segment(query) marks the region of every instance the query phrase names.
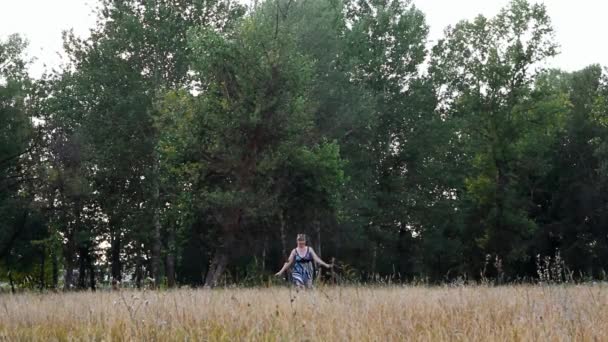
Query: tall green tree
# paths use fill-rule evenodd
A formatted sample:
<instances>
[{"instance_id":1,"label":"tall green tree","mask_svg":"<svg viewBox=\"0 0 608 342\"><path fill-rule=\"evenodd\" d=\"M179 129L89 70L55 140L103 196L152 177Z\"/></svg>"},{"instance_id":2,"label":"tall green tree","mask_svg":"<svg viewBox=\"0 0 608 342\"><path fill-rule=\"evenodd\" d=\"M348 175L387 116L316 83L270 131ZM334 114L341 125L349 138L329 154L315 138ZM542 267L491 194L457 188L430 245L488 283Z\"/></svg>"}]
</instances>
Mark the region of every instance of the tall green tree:
<instances>
[{"instance_id":1,"label":"tall green tree","mask_svg":"<svg viewBox=\"0 0 608 342\"><path fill-rule=\"evenodd\" d=\"M232 30L222 33L203 28L191 32L190 38L194 59L193 65L200 87L201 95L193 99L193 126L187 128L195 135L197 161L195 177L195 186L200 195L202 209L211 214L218 229L218 240L205 281L208 286L216 285L237 246L236 241L247 236L247 228L266 214L272 212L274 201L270 176L284 158L295 148L302 145L311 126L308 95L311 62L296 50L289 34L282 29L281 22L277 21L271 5L262 10L253 13Z\"/></svg>"},{"instance_id":2,"label":"tall green tree","mask_svg":"<svg viewBox=\"0 0 608 342\"><path fill-rule=\"evenodd\" d=\"M0 275L3 279L7 274L12 287L14 278L11 274L19 261L18 255L28 254L27 238L32 215L30 205L32 198L20 191L31 176L26 169L25 159L34 146L34 131L27 107L26 100L30 86L30 81L26 71L26 64L24 53L27 44L19 35L10 35L6 41L0 41L0 218L0 266L4 272Z\"/></svg>"},{"instance_id":3,"label":"tall green tree","mask_svg":"<svg viewBox=\"0 0 608 342\"><path fill-rule=\"evenodd\" d=\"M88 39L82 40L71 34L66 35L65 46L71 59L73 72L65 70L64 77L70 79L69 89L61 93L75 92L81 115L77 120L87 153L86 157L92 170L90 181L94 182L96 203L107 218L106 236L110 243L109 257L112 265L112 278L122 280L124 254L129 247L139 282L143 276L142 271L144 259L151 260L149 268L157 286L161 283L164 274L175 274L171 266L163 272L162 266L164 231L162 225L165 199L157 143L160 136L154 124L154 118L157 114L154 103L166 90L189 86L189 49L186 34L190 28L201 26L220 31L242 12L242 7L227 1L200 2L196 1L103 1L98 12L98 24ZM65 97L64 102L70 107L72 99Z\"/></svg>"},{"instance_id":4,"label":"tall green tree","mask_svg":"<svg viewBox=\"0 0 608 342\"><path fill-rule=\"evenodd\" d=\"M431 117L434 104L431 91L418 72L426 56L425 46L428 30L423 13L408 1L351 1L345 5L345 17L344 44L340 63L351 81L368 93L366 108L368 115L350 134L342 149L350 167L346 172L352 182L349 186L351 213L355 226L363 227L365 239L373 242L364 244L362 251L370 262L366 267L370 273L406 273L412 271L412 266L407 260L413 256L413 248L406 247L412 236L416 222L413 212L416 194L420 189L414 180L424 167L419 164L422 154L416 155L415 149L421 147L419 131Z\"/></svg>"},{"instance_id":5,"label":"tall green tree","mask_svg":"<svg viewBox=\"0 0 608 342\"><path fill-rule=\"evenodd\" d=\"M535 253L552 256L558 251L571 271L577 275L600 277L606 265L605 260L608 246L605 237L605 223L607 218L605 188L606 126L606 89L605 76L600 66L596 65L572 73L553 71L543 76L543 82L566 95L570 103L565 123L565 130L553 147L552 169L542 181L535 194L538 210L533 213L543 225L535 238Z\"/></svg>"},{"instance_id":6,"label":"tall green tree","mask_svg":"<svg viewBox=\"0 0 608 342\"><path fill-rule=\"evenodd\" d=\"M0 205L7 210L11 210L12 204L24 177L22 168L21 158L26 154L31 143L32 133L32 125L25 108L25 100L27 93L27 85L28 79L25 69L25 62L23 56L23 51L26 46L25 40L14 34L6 41L0 41L0 171ZM0 257L5 256L19 233L18 225L12 227L9 220L3 220L1 231L2 236L0 246ZM2 216L9 217L9 213Z\"/></svg>"},{"instance_id":7,"label":"tall green tree","mask_svg":"<svg viewBox=\"0 0 608 342\"><path fill-rule=\"evenodd\" d=\"M553 31L544 6L520 0L514 0L494 18L477 17L473 22L464 21L446 31L446 37L434 47L431 65L431 72L440 86L440 104L447 119L460 122L454 134L465 144L462 152L470 165L465 182L464 192L459 194L465 201L469 216L467 223L472 230L464 234L469 240L469 252L477 255L476 260L483 260L483 254L496 254L507 261L507 266L516 267L517 262L529 261L526 248L537 226L529 216L530 196L523 191L526 179L537 177L547 170L538 167L560 128L560 117L565 110L565 100L559 97L546 96L540 88L535 88L535 68L546 59L555 55L557 47L553 39Z\"/></svg>"}]
</instances>

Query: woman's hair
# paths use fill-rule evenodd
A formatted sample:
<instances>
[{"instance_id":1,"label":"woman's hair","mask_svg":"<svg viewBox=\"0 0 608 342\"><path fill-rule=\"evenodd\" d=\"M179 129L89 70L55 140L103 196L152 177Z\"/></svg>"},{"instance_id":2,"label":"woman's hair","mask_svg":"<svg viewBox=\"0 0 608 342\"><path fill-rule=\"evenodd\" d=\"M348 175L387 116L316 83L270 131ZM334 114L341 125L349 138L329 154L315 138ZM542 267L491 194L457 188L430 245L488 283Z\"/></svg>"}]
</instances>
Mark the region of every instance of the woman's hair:
<instances>
[{"instance_id":1,"label":"woman's hair","mask_svg":"<svg viewBox=\"0 0 608 342\"><path fill-rule=\"evenodd\" d=\"M307 241L307 238L305 234L297 234L297 241Z\"/></svg>"}]
</instances>

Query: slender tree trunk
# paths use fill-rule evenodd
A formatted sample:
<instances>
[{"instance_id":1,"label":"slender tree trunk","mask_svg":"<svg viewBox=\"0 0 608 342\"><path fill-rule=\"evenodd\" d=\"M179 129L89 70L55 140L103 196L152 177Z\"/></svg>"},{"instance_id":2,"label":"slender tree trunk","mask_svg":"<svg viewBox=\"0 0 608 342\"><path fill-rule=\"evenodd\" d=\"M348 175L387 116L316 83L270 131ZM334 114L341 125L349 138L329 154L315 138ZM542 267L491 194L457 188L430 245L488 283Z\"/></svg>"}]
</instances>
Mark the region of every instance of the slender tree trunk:
<instances>
[{"instance_id":1,"label":"slender tree trunk","mask_svg":"<svg viewBox=\"0 0 608 342\"><path fill-rule=\"evenodd\" d=\"M91 291L96 291L95 271L95 267L91 253L88 254L88 259L89 275L90 285Z\"/></svg>"},{"instance_id":2,"label":"slender tree trunk","mask_svg":"<svg viewBox=\"0 0 608 342\"><path fill-rule=\"evenodd\" d=\"M137 252L136 261L136 267L135 271L136 281L136 286L139 290L141 288L143 275L143 262L143 258L140 250Z\"/></svg>"},{"instance_id":3,"label":"slender tree trunk","mask_svg":"<svg viewBox=\"0 0 608 342\"><path fill-rule=\"evenodd\" d=\"M504 235L506 226L504 221L505 215L504 216L506 197L506 191L508 184L508 177L506 173L505 163L500 160L496 160L495 163L497 170L497 177L496 175L497 186L495 200L496 211L495 228L498 235L494 242L492 249L498 254L506 255L510 246L503 244L502 238Z\"/></svg>"},{"instance_id":4,"label":"slender tree trunk","mask_svg":"<svg viewBox=\"0 0 608 342\"><path fill-rule=\"evenodd\" d=\"M283 209L280 209L279 213L280 229L280 235L282 247L282 251L283 261L287 259L287 251L286 236L285 225L284 214Z\"/></svg>"},{"instance_id":5,"label":"slender tree trunk","mask_svg":"<svg viewBox=\"0 0 608 342\"><path fill-rule=\"evenodd\" d=\"M174 287L176 283L175 272L175 258L172 254L168 254L166 258L166 270L167 284L170 288Z\"/></svg>"},{"instance_id":6,"label":"slender tree trunk","mask_svg":"<svg viewBox=\"0 0 608 342\"><path fill-rule=\"evenodd\" d=\"M261 262L261 267L262 273L265 272L266 268L266 258L268 242L268 235L266 234L263 241L262 251Z\"/></svg>"},{"instance_id":7,"label":"slender tree trunk","mask_svg":"<svg viewBox=\"0 0 608 342\"><path fill-rule=\"evenodd\" d=\"M88 250L85 246L81 246L80 248L79 246L79 270L78 285L79 289L85 289L87 288L86 283L86 276L88 257Z\"/></svg>"},{"instance_id":8,"label":"slender tree trunk","mask_svg":"<svg viewBox=\"0 0 608 342\"><path fill-rule=\"evenodd\" d=\"M41 256L40 274L39 275L40 278L39 283L39 288L41 292L44 289L45 285L45 277L46 257L46 251L45 247L42 247Z\"/></svg>"},{"instance_id":9,"label":"slender tree trunk","mask_svg":"<svg viewBox=\"0 0 608 342\"><path fill-rule=\"evenodd\" d=\"M175 255L173 251L171 251L171 247L169 247L169 250L167 254L166 261L166 268L165 272L167 273L167 286L172 287L176 286L175 285ZM172 235L171 232L170 235Z\"/></svg>"},{"instance_id":10,"label":"slender tree trunk","mask_svg":"<svg viewBox=\"0 0 608 342\"><path fill-rule=\"evenodd\" d=\"M437 279L441 279L441 278L443 274L442 265L441 254L437 254L437 264L436 271L437 269L436 275Z\"/></svg>"},{"instance_id":11,"label":"slender tree trunk","mask_svg":"<svg viewBox=\"0 0 608 342\"><path fill-rule=\"evenodd\" d=\"M154 161L153 168L153 225L154 231L153 235L152 262L152 272L154 280L154 284L155 288L159 288L161 283L161 256L162 246L161 205L160 180L160 161L161 157L157 149L159 137L159 133L155 132L153 137L155 146L153 154ZM159 98L162 86L164 85L162 71L164 63L166 63L166 57L157 44L153 53L156 63L152 66L153 72L153 98Z\"/></svg>"},{"instance_id":12,"label":"slender tree trunk","mask_svg":"<svg viewBox=\"0 0 608 342\"><path fill-rule=\"evenodd\" d=\"M153 222L154 230L153 237L152 260L152 272L154 279L154 284L157 289L161 285L161 250L162 246L161 233L160 210L160 192L159 175L160 171L159 158L157 154L155 154L155 158L153 171L154 175L153 184Z\"/></svg>"},{"instance_id":13,"label":"slender tree trunk","mask_svg":"<svg viewBox=\"0 0 608 342\"><path fill-rule=\"evenodd\" d=\"M66 291L70 290L73 286L73 272L74 262L75 250L75 246L73 246L74 243L73 238L69 238L65 248L64 255L64 265L65 269L64 280L64 290Z\"/></svg>"},{"instance_id":14,"label":"slender tree trunk","mask_svg":"<svg viewBox=\"0 0 608 342\"><path fill-rule=\"evenodd\" d=\"M314 220L314 225L316 236L317 243L316 250L317 255L321 258L322 257L321 240L321 225L319 220L317 211L315 209ZM318 279L321 279L322 275L322 266L321 268L318 264L317 271L317 275Z\"/></svg>"},{"instance_id":15,"label":"slender tree trunk","mask_svg":"<svg viewBox=\"0 0 608 342\"><path fill-rule=\"evenodd\" d=\"M408 256L408 252L410 245L411 247L410 241L411 233L404 227L400 227L399 233L398 246L398 272L399 280L403 283L405 275L409 274L411 268Z\"/></svg>"},{"instance_id":16,"label":"slender tree trunk","mask_svg":"<svg viewBox=\"0 0 608 342\"><path fill-rule=\"evenodd\" d=\"M375 243L373 243L372 251L371 270L372 279L376 279L376 272L377 254L377 244Z\"/></svg>"},{"instance_id":17,"label":"slender tree trunk","mask_svg":"<svg viewBox=\"0 0 608 342\"><path fill-rule=\"evenodd\" d=\"M166 269L167 283L170 288L174 287L176 283L175 272L175 254L176 250L175 245L176 241L175 231L175 227L170 227L168 237L168 252L166 258Z\"/></svg>"},{"instance_id":18,"label":"slender tree trunk","mask_svg":"<svg viewBox=\"0 0 608 342\"><path fill-rule=\"evenodd\" d=\"M112 228L113 230L111 237L111 274L112 280L122 281L122 266L120 254L121 248L121 242L120 231L117 232L115 228Z\"/></svg>"},{"instance_id":19,"label":"slender tree trunk","mask_svg":"<svg viewBox=\"0 0 608 342\"><path fill-rule=\"evenodd\" d=\"M81 221L80 212L80 201L76 199L75 206L75 221L73 227L68 228L68 233L67 240L64 251L65 265L64 288L65 291L72 289L73 285L73 272L77 250L76 241L75 242L76 235L80 228Z\"/></svg>"},{"instance_id":20,"label":"slender tree trunk","mask_svg":"<svg viewBox=\"0 0 608 342\"><path fill-rule=\"evenodd\" d=\"M51 258L52 265L52 283L53 289L55 289L56 290L58 286L59 274L58 259L56 251L52 250L52 260Z\"/></svg>"},{"instance_id":21,"label":"slender tree trunk","mask_svg":"<svg viewBox=\"0 0 608 342\"><path fill-rule=\"evenodd\" d=\"M336 278L335 269L333 266L331 269L331 274L332 284L336 284L337 283ZM332 265L335 265L335 257L332 257L331 262Z\"/></svg>"},{"instance_id":22,"label":"slender tree trunk","mask_svg":"<svg viewBox=\"0 0 608 342\"><path fill-rule=\"evenodd\" d=\"M10 269L8 272L9 284L11 288L11 293L13 294L17 293L16 292L14 285L14 281L12 276L12 272Z\"/></svg>"},{"instance_id":23,"label":"slender tree trunk","mask_svg":"<svg viewBox=\"0 0 608 342\"><path fill-rule=\"evenodd\" d=\"M208 253L205 252L206 245L205 244L206 239L204 235L202 234L197 234L198 242L200 244L198 249L199 255L200 260L201 260L203 265L210 265L209 257ZM208 268L204 267L201 267L200 274L200 285L203 286L205 285L206 275L208 272Z\"/></svg>"},{"instance_id":24,"label":"slender tree trunk","mask_svg":"<svg viewBox=\"0 0 608 342\"><path fill-rule=\"evenodd\" d=\"M322 256L322 252L321 245L322 247L321 238L321 228L320 221L317 219L316 218L314 222L316 237L317 242L316 251L317 255L320 257Z\"/></svg>"}]
</instances>

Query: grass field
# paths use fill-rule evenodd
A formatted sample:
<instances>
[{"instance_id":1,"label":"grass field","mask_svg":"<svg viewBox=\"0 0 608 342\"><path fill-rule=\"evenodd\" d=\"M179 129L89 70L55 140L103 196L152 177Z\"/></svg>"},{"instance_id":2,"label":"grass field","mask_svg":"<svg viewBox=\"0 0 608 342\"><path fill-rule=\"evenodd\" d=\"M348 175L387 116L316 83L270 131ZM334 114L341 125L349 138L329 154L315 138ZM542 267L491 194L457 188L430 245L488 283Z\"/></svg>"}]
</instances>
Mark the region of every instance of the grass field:
<instances>
[{"instance_id":1,"label":"grass field","mask_svg":"<svg viewBox=\"0 0 608 342\"><path fill-rule=\"evenodd\" d=\"M474 286L452 287L320 287L312 291L298 293L287 288L150 291L120 291L116 292L0 295L0 340L57 340L62 341L83 340L112 341L135 340L158 341L174 340L185 341L224 341L247 340L280 341L400 341L408 340L439 341L593 341L608 340L608 286L599 284L579 286L514 286L496 287Z\"/></svg>"}]
</instances>

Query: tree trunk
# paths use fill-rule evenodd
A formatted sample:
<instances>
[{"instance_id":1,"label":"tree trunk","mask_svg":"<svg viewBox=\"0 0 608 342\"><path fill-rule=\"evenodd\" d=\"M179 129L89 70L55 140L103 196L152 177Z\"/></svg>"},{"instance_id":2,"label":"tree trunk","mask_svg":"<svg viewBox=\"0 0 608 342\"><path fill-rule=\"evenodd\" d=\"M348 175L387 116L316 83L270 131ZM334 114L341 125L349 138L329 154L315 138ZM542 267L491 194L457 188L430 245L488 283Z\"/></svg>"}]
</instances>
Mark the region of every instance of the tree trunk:
<instances>
[{"instance_id":1,"label":"tree trunk","mask_svg":"<svg viewBox=\"0 0 608 342\"><path fill-rule=\"evenodd\" d=\"M14 288L14 283L12 275L12 271L9 270L8 273L9 282L11 289L11 293L14 294L16 293L15 286Z\"/></svg>"},{"instance_id":2,"label":"tree trunk","mask_svg":"<svg viewBox=\"0 0 608 342\"><path fill-rule=\"evenodd\" d=\"M74 264L75 248L73 240L73 237L69 238L65 248L64 255L65 263L64 286L64 291L70 290L73 286L73 270Z\"/></svg>"},{"instance_id":3,"label":"tree trunk","mask_svg":"<svg viewBox=\"0 0 608 342\"><path fill-rule=\"evenodd\" d=\"M262 251L261 262L261 269L262 273L264 273L266 269L266 258L268 242L268 234L266 234L263 241Z\"/></svg>"},{"instance_id":4,"label":"tree trunk","mask_svg":"<svg viewBox=\"0 0 608 342\"><path fill-rule=\"evenodd\" d=\"M280 209L279 213L280 229L280 233L282 248L282 252L283 260L284 262L287 258L287 251L286 238L285 223L283 209Z\"/></svg>"},{"instance_id":5,"label":"tree trunk","mask_svg":"<svg viewBox=\"0 0 608 342\"><path fill-rule=\"evenodd\" d=\"M505 215L506 192L508 185L508 178L506 170L505 163L500 160L496 160L495 163L497 170L497 177L496 175L497 186L495 198L496 213L495 224L496 233L493 243L491 247L494 252L501 255L508 255L511 246L504 244L505 228L509 228L504 221Z\"/></svg>"},{"instance_id":6,"label":"tree trunk","mask_svg":"<svg viewBox=\"0 0 608 342\"><path fill-rule=\"evenodd\" d=\"M166 270L167 284L170 288L174 287L176 283L175 272L175 258L172 254L168 254L166 258Z\"/></svg>"},{"instance_id":7,"label":"tree trunk","mask_svg":"<svg viewBox=\"0 0 608 342\"><path fill-rule=\"evenodd\" d=\"M141 251L138 251L136 258L136 265L135 272L136 282L136 286L139 290L141 288L143 275L143 266L142 264L143 258L141 254Z\"/></svg>"},{"instance_id":8,"label":"tree trunk","mask_svg":"<svg viewBox=\"0 0 608 342\"><path fill-rule=\"evenodd\" d=\"M372 251L371 270L372 279L375 280L376 278L376 271L377 253L377 244L375 243L373 243Z\"/></svg>"},{"instance_id":9,"label":"tree trunk","mask_svg":"<svg viewBox=\"0 0 608 342\"><path fill-rule=\"evenodd\" d=\"M321 258L322 257L321 242L321 228L320 221L319 221L317 212L315 209L314 220L314 225L316 236L317 243L316 250L317 255ZM322 275L322 267L318 266L317 269L317 275L318 279L321 279Z\"/></svg>"},{"instance_id":10,"label":"tree trunk","mask_svg":"<svg viewBox=\"0 0 608 342\"><path fill-rule=\"evenodd\" d=\"M86 276L88 257L88 250L86 247L82 246L80 247L79 248L79 270L78 285L79 289L85 289L87 288L86 283Z\"/></svg>"},{"instance_id":11,"label":"tree trunk","mask_svg":"<svg viewBox=\"0 0 608 342\"><path fill-rule=\"evenodd\" d=\"M315 219L314 223L315 227L316 238L317 242L316 251L317 254L320 258L322 256L321 241L321 227L320 223L318 219Z\"/></svg>"},{"instance_id":12,"label":"tree trunk","mask_svg":"<svg viewBox=\"0 0 608 342\"><path fill-rule=\"evenodd\" d=\"M410 274L411 267L410 260L408 256L408 250L411 254L411 232L405 227L400 227L399 233L398 244L398 273L399 279L402 283L406 277L406 276Z\"/></svg>"},{"instance_id":13,"label":"tree trunk","mask_svg":"<svg viewBox=\"0 0 608 342\"><path fill-rule=\"evenodd\" d=\"M43 245L41 252L41 260L40 271L39 278L40 276L39 283L39 288L41 292L44 289L45 285L45 275L46 255L46 250Z\"/></svg>"},{"instance_id":14,"label":"tree trunk","mask_svg":"<svg viewBox=\"0 0 608 342\"><path fill-rule=\"evenodd\" d=\"M112 280L122 281L122 267L120 255L121 245L121 241L120 232L113 231L111 238L111 274Z\"/></svg>"},{"instance_id":15,"label":"tree trunk","mask_svg":"<svg viewBox=\"0 0 608 342\"><path fill-rule=\"evenodd\" d=\"M331 269L331 276L332 284L336 284L337 283L336 278L335 269L333 266ZM332 265L335 265L335 257L332 257L331 262Z\"/></svg>"},{"instance_id":16,"label":"tree trunk","mask_svg":"<svg viewBox=\"0 0 608 342\"><path fill-rule=\"evenodd\" d=\"M217 286L218 281L220 277L224 271L228 263L228 255L224 248L221 248L216 251L208 270L207 275L205 281L205 287L213 287Z\"/></svg>"},{"instance_id":17,"label":"tree trunk","mask_svg":"<svg viewBox=\"0 0 608 342\"><path fill-rule=\"evenodd\" d=\"M52 285L54 290L56 290L58 286L59 274L58 260L56 251L53 250L52 253L52 260L51 258L52 264Z\"/></svg>"},{"instance_id":18,"label":"tree trunk","mask_svg":"<svg viewBox=\"0 0 608 342\"><path fill-rule=\"evenodd\" d=\"M439 279L442 277L443 273L442 269L442 265L441 254L439 254L441 253L437 254L437 259L436 274L436 278Z\"/></svg>"},{"instance_id":19,"label":"tree trunk","mask_svg":"<svg viewBox=\"0 0 608 342\"><path fill-rule=\"evenodd\" d=\"M154 284L157 289L161 285L161 250L162 246L161 235L160 208L160 188L159 179L160 167L158 157L159 156L155 155L156 159L154 163L153 174L153 222L154 230L153 237L152 260L152 272L154 279Z\"/></svg>"},{"instance_id":20,"label":"tree trunk","mask_svg":"<svg viewBox=\"0 0 608 342\"><path fill-rule=\"evenodd\" d=\"M76 199L75 206L75 221L73 227L68 227L68 232L67 241L64 250L65 265L64 288L65 291L70 290L73 286L73 272L75 260L77 249L75 238L77 233L80 228L81 217L80 216L80 201ZM65 219L64 222L68 222Z\"/></svg>"},{"instance_id":21,"label":"tree trunk","mask_svg":"<svg viewBox=\"0 0 608 342\"><path fill-rule=\"evenodd\" d=\"M176 283L175 272L175 251L176 253L175 242L176 237L175 234L175 227L171 227L169 230L168 241L168 252L166 258L166 269L167 283L170 288L174 287Z\"/></svg>"},{"instance_id":22,"label":"tree trunk","mask_svg":"<svg viewBox=\"0 0 608 342\"><path fill-rule=\"evenodd\" d=\"M95 271L95 267L93 261L93 259L90 252L88 255L89 279L90 281L90 287L91 291L96 291Z\"/></svg>"},{"instance_id":23,"label":"tree trunk","mask_svg":"<svg viewBox=\"0 0 608 342\"><path fill-rule=\"evenodd\" d=\"M234 245L235 240L234 235L240 221L240 211L235 216L234 222L224 229L224 236L219 246L215 252L209 267L205 281L205 287L214 287L218 285L218 281L228 265L231 251Z\"/></svg>"}]
</instances>

